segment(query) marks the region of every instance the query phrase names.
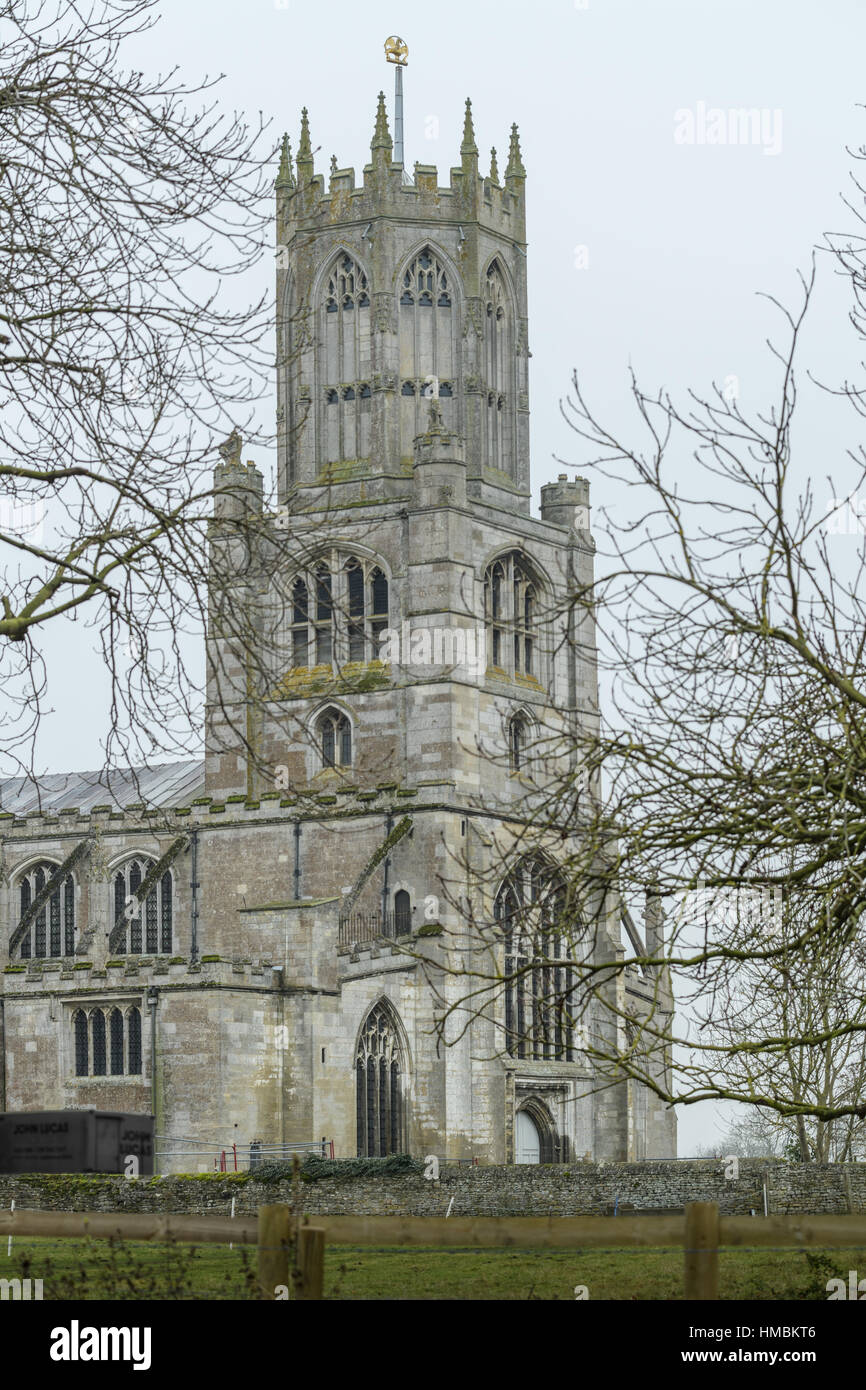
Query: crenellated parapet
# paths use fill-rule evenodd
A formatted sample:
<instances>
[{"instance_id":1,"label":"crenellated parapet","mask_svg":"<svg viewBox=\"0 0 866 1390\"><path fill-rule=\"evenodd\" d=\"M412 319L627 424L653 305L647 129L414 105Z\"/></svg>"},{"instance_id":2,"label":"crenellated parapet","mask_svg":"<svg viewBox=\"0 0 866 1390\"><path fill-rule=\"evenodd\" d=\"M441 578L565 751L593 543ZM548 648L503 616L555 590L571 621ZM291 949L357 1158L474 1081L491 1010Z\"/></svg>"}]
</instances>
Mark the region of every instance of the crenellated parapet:
<instances>
[{"instance_id":1,"label":"crenellated parapet","mask_svg":"<svg viewBox=\"0 0 866 1390\"><path fill-rule=\"evenodd\" d=\"M302 114L301 138L296 162L297 176L292 170L289 138L284 136L276 187L278 215L278 245L283 245L299 231L322 230L328 226L349 224L384 216L428 221L432 212L437 219L475 222L492 232L523 244L525 237L525 194L526 172L522 162L517 126L512 126L509 158L504 179L500 182L495 149L491 153L491 165L487 175L480 171L470 100L467 104L460 164L450 168L448 184L440 184L438 166L415 162L413 179L407 180L404 165L393 160L393 144L389 131L384 94L380 93L371 148L371 162L362 168L360 181L353 167L338 167L335 159L326 182L325 174L315 172L307 109Z\"/></svg>"}]
</instances>

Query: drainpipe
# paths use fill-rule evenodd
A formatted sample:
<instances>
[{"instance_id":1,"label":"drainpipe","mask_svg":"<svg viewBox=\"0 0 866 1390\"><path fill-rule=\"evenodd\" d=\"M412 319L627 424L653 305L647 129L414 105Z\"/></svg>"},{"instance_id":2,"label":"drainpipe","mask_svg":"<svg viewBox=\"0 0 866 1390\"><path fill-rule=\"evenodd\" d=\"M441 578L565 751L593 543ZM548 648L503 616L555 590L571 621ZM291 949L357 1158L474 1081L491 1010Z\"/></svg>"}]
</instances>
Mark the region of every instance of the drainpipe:
<instances>
[{"instance_id":1,"label":"drainpipe","mask_svg":"<svg viewBox=\"0 0 866 1390\"><path fill-rule=\"evenodd\" d=\"M297 820L294 827L295 847L294 886L294 900L299 903L300 899L301 870L300 862L301 822Z\"/></svg>"},{"instance_id":2,"label":"drainpipe","mask_svg":"<svg viewBox=\"0 0 866 1390\"><path fill-rule=\"evenodd\" d=\"M197 875L198 867L198 830L193 830L191 837L191 946L190 957L191 963L196 963L198 956L198 920L199 916L198 901L198 892L199 884Z\"/></svg>"},{"instance_id":3,"label":"drainpipe","mask_svg":"<svg viewBox=\"0 0 866 1390\"><path fill-rule=\"evenodd\" d=\"M155 1132L158 1128L157 1103L157 1079L156 1062L157 1058L156 1039L156 1014L158 999L158 990L155 986L151 986L148 992L147 1001L150 1011L151 1096L151 1108L154 1119ZM156 1143L154 1149L154 1174L158 1171L158 1160L156 1156Z\"/></svg>"}]
</instances>

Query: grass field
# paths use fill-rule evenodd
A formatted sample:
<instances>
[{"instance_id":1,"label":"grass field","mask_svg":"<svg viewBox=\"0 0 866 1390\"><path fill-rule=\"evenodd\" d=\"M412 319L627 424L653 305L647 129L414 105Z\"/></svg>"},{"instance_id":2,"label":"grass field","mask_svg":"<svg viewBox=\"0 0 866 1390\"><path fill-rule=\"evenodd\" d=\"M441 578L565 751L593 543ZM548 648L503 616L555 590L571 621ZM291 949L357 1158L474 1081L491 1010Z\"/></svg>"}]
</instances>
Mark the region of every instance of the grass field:
<instances>
[{"instance_id":1,"label":"grass field","mask_svg":"<svg viewBox=\"0 0 866 1390\"><path fill-rule=\"evenodd\" d=\"M334 1246L326 1249L325 1297L346 1300L575 1300L575 1285L586 1286L590 1300L677 1300L683 1297L683 1255L681 1250L537 1251L508 1249L458 1250L423 1247L386 1249ZM254 1247L174 1247L128 1242L118 1246L106 1241L32 1239L15 1238L11 1259L0 1247L0 1278L42 1278L44 1299L134 1299L235 1300L255 1298L256 1253ZM826 1281L865 1264L864 1251L736 1251L720 1253L721 1299L772 1300L826 1300Z\"/></svg>"}]
</instances>

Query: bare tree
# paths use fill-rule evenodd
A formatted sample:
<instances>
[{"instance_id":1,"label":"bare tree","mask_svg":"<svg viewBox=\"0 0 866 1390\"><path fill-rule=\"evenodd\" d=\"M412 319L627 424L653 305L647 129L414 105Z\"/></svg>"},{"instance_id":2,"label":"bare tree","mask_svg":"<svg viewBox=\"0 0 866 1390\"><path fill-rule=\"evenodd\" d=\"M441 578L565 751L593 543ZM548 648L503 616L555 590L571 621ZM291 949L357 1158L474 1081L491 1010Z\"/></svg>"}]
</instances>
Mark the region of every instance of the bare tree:
<instances>
[{"instance_id":1,"label":"bare tree","mask_svg":"<svg viewBox=\"0 0 866 1390\"><path fill-rule=\"evenodd\" d=\"M667 392L647 393L631 378L636 438L599 420L576 378L564 412L591 455L581 467L616 494L616 506L597 514L598 563L595 581L570 593L560 626L563 633L599 619L602 710L570 722L557 714L537 741L536 770L522 806L508 807L509 831L483 878L481 920L468 918L475 952L443 967L442 1029L481 1016L497 1022L503 1051L508 1030L503 1003L519 978L531 977L550 1017L565 1009L595 1070L591 1090L638 1080L668 1104L730 1099L788 1118L804 1155L850 1154L866 1111L861 1085L866 1021L862 1001L862 926L866 904L866 647L865 547L858 509L848 507L866 480L866 450L858 444L848 452L843 480L798 482L794 427L801 334L815 286L814 264L794 313L773 300L786 325L783 346L770 345L778 373L776 402L752 416L721 388L678 405ZM564 896L558 932L533 928L538 903L519 904L532 946L519 960L509 950L511 915L498 923L488 904L517 855L555 858ZM828 260L852 281L854 326L863 334L866 258L863 237L827 237ZM634 909L646 893L665 910L666 932L629 930L621 951L610 915ZM623 987L631 971L652 986L650 1007L635 1013ZM847 383L834 394L864 415L864 391ZM677 988L678 1012L672 1016L661 985L669 975ZM862 186L847 204L863 227ZM836 541L853 514L858 540Z\"/></svg>"},{"instance_id":2,"label":"bare tree","mask_svg":"<svg viewBox=\"0 0 866 1390\"><path fill-rule=\"evenodd\" d=\"M107 758L145 756L199 736L201 693L187 663L184 634L203 631L213 448L236 424L249 425L268 378L270 313L265 302L229 305L229 282L253 269L267 245L271 208L264 199L273 149L263 140L263 127L219 112L210 79L190 87L175 72L151 79L123 64L123 54L155 21L155 0L3 0L0 4L0 461L0 667L7 701L1 745L6 762L27 771L45 688L45 629L63 616L83 622L101 647L112 690Z\"/></svg>"}]
</instances>

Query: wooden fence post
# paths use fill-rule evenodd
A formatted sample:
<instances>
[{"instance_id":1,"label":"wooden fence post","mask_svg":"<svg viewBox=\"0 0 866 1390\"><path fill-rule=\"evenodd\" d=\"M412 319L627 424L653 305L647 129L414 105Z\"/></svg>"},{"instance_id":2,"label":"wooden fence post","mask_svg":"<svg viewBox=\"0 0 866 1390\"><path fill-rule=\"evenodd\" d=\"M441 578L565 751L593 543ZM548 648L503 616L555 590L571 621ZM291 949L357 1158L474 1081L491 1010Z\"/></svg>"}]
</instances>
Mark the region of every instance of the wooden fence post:
<instances>
[{"instance_id":1,"label":"wooden fence post","mask_svg":"<svg viewBox=\"0 0 866 1390\"><path fill-rule=\"evenodd\" d=\"M258 1209L258 1274L259 1296L266 1300L275 1300L277 1288L289 1289L290 1208L285 1204L264 1205Z\"/></svg>"},{"instance_id":2,"label":"wooden fence post","mask_svg":"<svg viewBox=\"0 0 866 1390\"><path fill-rule=\"evenodd\" d=\"M684 1295L686 1300L718 1300L719 1294L719 1214L717 1202L693 1202L685 1204L685 1286Z\"/></svg>"},{"instance_id":3,"label":"wooden fence post","mask_svg":"<svg viewBox=\"0 0 866 1390\"><path fill-rule=\"evenodd\" d=\"M325 1233L324 1228L307 1226L301 1226L299 1231L297 1299L306 1300L323 1300Z\"/></svg>"}]
</instances>

